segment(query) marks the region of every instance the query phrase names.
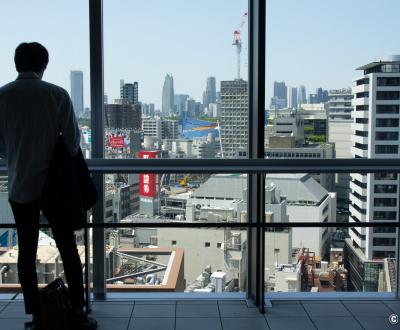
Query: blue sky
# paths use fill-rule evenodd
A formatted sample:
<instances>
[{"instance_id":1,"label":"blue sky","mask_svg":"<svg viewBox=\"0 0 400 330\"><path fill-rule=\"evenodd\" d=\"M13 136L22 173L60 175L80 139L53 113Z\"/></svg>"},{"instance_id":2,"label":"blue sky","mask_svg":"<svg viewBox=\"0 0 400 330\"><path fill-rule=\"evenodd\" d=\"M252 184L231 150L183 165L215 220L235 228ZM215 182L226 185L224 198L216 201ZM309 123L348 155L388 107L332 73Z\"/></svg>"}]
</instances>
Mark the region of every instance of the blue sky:
<instances>
[{"instance_id":1,"label":"blue sky","mask_svg":"<svg viewBox=\"0 0 400 330\"><path fill-rule=\"evenodd\" d=\"M176 93L189 94L200 101L206 82L206 77L213 75L220 81L234 78L236 74L236 52L232 45L233 33L247 9L247 0L145 0L104 0L105 90L111 100L119 96L119 80L139 81L139 99L144 102L152 102L160 106L163 81L166 73L173 73ZM290 85L306 84L308 94L320 86L327 89L351 86L351 80L359 74L353 69L382 55L400 54L398 32L400 28L400 0L267 0L267 99L271 96L273 80L284 80ZM15 0L2 2L0 14L1 34L0 65L0 85L10 81L16 76L13 64L13 52L18 42L35 40L44 44L50 51L50 63L44 79L60 85L69 91L69 73L71 69L84 70L85 90L85 105L89 106L89 53L88 6L85 0ZM245 35L242 57L242 72L247 71L247 39ZM247 35L247 26L243 32Z\"/></svg>"}]
</instances>

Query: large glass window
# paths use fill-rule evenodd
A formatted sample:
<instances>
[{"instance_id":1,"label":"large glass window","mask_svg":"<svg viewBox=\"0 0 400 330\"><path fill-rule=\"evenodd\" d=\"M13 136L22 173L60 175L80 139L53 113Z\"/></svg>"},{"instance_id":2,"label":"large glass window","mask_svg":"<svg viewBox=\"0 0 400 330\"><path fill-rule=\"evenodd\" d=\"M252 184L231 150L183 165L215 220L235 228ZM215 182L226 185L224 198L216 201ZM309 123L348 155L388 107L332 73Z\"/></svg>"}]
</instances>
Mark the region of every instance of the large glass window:
<instances>
[{"instance_id":1,"label":"large glass window","mask_svg":"<svg viewBox=\"0 0 400 330\"><path fill-rule=\"evenodd\" d=\"M248 4L246 0L236 1L189 1L175 0L166 2L160 1L117 1L105 0L104 5L105 115L106 136L105 145L107 158L137 158L140 150L162 150L160 158L247 158L248 111Z\"/></svg>"}]
</instances>

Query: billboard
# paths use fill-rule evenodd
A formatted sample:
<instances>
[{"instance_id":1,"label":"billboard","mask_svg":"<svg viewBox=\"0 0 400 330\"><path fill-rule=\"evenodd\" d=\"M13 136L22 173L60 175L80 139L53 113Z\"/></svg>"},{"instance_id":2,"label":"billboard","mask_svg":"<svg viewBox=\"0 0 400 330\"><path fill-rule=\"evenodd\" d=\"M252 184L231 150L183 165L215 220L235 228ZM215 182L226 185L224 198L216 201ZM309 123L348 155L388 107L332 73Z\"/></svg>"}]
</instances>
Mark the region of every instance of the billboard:
<instances>
[{"instance_id":1,"label":"billboard","mask_svg":"<svg viewBox=\"0 0 400 330\"><path fill-rule=\"evenodd\" d=\"M187 118L182 120L182 133L185 138L191 139L195 137L199 138L206 137L211 133L214 138L220 137L219 136L218 123L214 122L206 121L193 118Z\"/></svg>"},{"instance_id":2,"label":"billboard","mask_svg":"<svg viewBox=\"0 0 400 330\"><path fill-rule=\"evenodd\" d=\"M140 196L145 197L158 197L160 190L160 175L151 173L143 173L139 175L139 190ZM142 159L149 159L160 158L160 151L147 151L143 150L138 153L138 157Z\"/></svg>"},{"instance_id":3,"label":"billboard","mask_svg":"<svg viewBox=\"0 0 400 330\"><path fill-rule=\"evenodd\" d=\"M131 158L131 130L127 129L115 129L105 128L105 146L106 158Z\"/></svg>"}]
</instances>

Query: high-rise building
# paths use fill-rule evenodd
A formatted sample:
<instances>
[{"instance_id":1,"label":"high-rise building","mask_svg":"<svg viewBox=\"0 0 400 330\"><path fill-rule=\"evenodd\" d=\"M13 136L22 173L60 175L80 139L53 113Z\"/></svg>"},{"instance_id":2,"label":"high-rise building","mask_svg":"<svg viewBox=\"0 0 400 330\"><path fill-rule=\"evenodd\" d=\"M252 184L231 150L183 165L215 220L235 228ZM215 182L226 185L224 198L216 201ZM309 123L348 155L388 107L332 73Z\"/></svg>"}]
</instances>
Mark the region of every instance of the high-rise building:
<instances>
[{"instance_id":1,"label":"high-rise building","mask_svg":"<svg viewBox=\"0 0 400 330\"><path fill-rule=\"evenodd\" d=\"M237 151L240 150L246 151L248 142L247 135L248 137L248 83L241 79L236 79L232 81L221 81L221 112L220 131L223 154L223 158L233 158L237 155Z\"/></svg>"},{"instance_id":2,"label":"high-rise building","mask_svg":"<svg viewBox=\"0 0 400 330\"><path fill-rule=\"evenodd\" d=\"M352 144L350 135L352 122L351 115L353 108L352 102L353 96L351 88L344 88L337 90L330 90L329 93L328 135L329 142L335 144L335 158L351 158L351 148ZM348 209L349 187L350 177L349 173L339 173L335 175L335 191L337 192L338 206Z\"/></svg>"},{"instance_id":3,"label":"high-rise building","mask_svg":"<svg viewBox=\"0 0 400 330\"><path fill-rule=\"evenodd\" d=\"M138 104L138 82L133 82L135 83L125 83L121 84L120 89L120 98L125 101L132 104Z\"/></svg>"},{"instance_id":4,"label":"high-rise building","mask_svg":"<svg viewBox=\"0 0 400 330\"><path fill-rule=\"evenodd\" d=\"M71 98L74 109L74 110L76 117L80 117L83 114L84 108L83 83L83 72L81 71L71 70L70 72L71 94Z\"/></svg>"},{"instance_id":5,"label":"high-rise building","mask_svg":"<svg viewBox=\"0 0 400 330\"><path fill-rule=\"evenodd\" d=\"M108 128L121 129L125 129L140 130L142 125L141 122L141 109L140 104L120 103L122 104L108 104L104 105L106 126Z\"/></svg>"},{"instance_id":6,"label":"high-rise building","mask_svg":"<svg viewBox=\"0 0 400 330\"><path fill-rule=\"evenodd\" d=\"M307 103L307 99L306 88L304 85L300 85L298 89L297 100L297 104L299 105Z\"/></svg>"},{"instance_id":7,"label":"high-rise building","mask_svg":"<svg viewBox=\"0 0 400 330\"><path fill-rule=\"evenodd\" d=\"M189 95L185 94L175 94L174 97L174 112L178 115L183 117L185 110L185 105L188 98L189 100Z\"/></svg>"},{"instance_id":8,"label":"high-rise building","mask_svg":"<svg viewBox=\"0 0 400 330\"><path fill-rule=\"evenodd\" d=\"M288 90L287 98L288 102L288 108L297 108L297 105L298 91L297 87L289 87Z\"/></svg>"},{"instance_id":9,"label":"high-rise building","mask_svg":"<svg viewBox=\"0 0 400 330\"><path fill-rule=\"evenodd\" d=\"M317 103L324 103L329 101L329 95L327 90L323 90L322 88L317 88L316 92L317 98Z\"/></svg>"},{"instance_id":10,"label":"high-rise building","mask_svg":"<svg viewBox=\"0 0 400 330\"><path fill-rule=\"evenodd\" d=\"M347 245L351 267L350 279L356 290L377 291L379 269L372 273L366 268L359 265L367 265L369 261L376 261L385 258L396 257L397 229L393 227L389 228L356 227L357 222L373 222L386 221L398 223L399 219L399 178L397 173L374 173L370 174L351 174L350 210L351 214L349 221L356 224L349 231L350 239ZM357 69L363 71L363 75L353 80L353 115L352 138L353 146L351 150L354 158L369 158L380 159L399 158L400 72L400 55L396 55L365 65ZM374 283L374 287L365 287L367 281Z\"/></svg>"},{"instance_id":11,"label":"high-rise building","mask_svg":"<svg viewBox=\"0 0 400 330\"><path fill-rule=\"evenodd\" d=\"M173 76L168 74L167 74L164 82L162 96L162 114L165 116L169 116L173 114L174 108L174 85Z\"/></svg>"},{"instance_id":12,"label":"high-rise building","mask_svg":"<svg viewBox=\"0 0 400 330\"><path fill-rule=\"evenodd\" d=\"M286 108L287 106L287 87L285 83L286 82L276 82L275 80L274 84L274 88L273 93L274 91L273 97L271 100L271 108L274 107L275 109L279 109Z\"/></svg>"},{"instance_id":13,"label":"high-rise building","mask_svg":"<svg viewBox=\"0 0 400 330\"><path fill-rule=\"evenodd\" d=\"M208 108L209 104L211 103L215 103L216 101L217 96L216 91L216 81L215 77L209 77L208 76L207 81L206 89L203 95L203 104L204 108Z\"/></svg>"},{"instance_id":14,"label":"high-rise building","mask_svg":"<svg viewBox=\"0 0 400 330\"><path fill-rule=\"evenodd\" d=\"M170 119L162 119L162 139L177 139L179 136L179 125L178 120Z\"/></svg>"}]
</instances>

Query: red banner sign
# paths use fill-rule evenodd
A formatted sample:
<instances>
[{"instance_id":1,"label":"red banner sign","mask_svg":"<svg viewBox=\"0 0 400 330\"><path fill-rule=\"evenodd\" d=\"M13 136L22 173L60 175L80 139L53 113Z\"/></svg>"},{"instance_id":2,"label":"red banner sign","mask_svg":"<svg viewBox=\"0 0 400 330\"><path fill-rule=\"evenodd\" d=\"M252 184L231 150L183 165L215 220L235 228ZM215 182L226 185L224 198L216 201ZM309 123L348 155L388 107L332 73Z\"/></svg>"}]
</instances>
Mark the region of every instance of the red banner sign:
<instances>
[{"instance_id":1,"label":"red banner sign","mask_svg":"<svg viewBox=\"0 0 400 330\"><path fill-rule=\"evenodd\" d=\"M157 174L149 174L140 174L139 178L140 186L140 195L146 197L155 197L159 195L160 189L160 176ZM150 159L159 158L160 154L160 151L145 151L143 150L138 153L139 158L146 159Z\"/></svg>"}]
</instances>

